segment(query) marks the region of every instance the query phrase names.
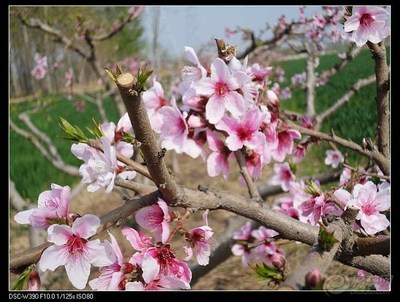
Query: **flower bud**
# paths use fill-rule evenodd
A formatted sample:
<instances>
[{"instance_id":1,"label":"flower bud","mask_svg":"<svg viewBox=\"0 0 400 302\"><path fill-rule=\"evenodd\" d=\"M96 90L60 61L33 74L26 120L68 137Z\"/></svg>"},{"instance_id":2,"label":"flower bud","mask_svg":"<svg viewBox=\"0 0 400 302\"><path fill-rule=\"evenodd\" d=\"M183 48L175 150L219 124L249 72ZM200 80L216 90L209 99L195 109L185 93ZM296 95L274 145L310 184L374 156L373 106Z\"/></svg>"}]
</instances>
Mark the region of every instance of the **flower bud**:
<instances>
[{"instance_id":1,"label":"flower bud","mask_svg":"<svg viewBox=\"0 0 400 302\"><path fill-rule=\"evenodd\" d=\"M271 262L274 267L280 270L283 270L285 268L286 262L286 258L282 255L279 253L274 253L271 257Z\"/></svg>"},{"instance_id":2,"label":"flower bud","mask_svg":"<svg viewBox=\"0 0 400 302\"><path fill-rule=\"evenodd\" d=\"M314 269L307 273L305 277L305 284L306 288L312 289L314 288L321 287L325 279L317 268L314 268Z\"/></svg>"},{"instance_id":3,"label":"flower bud","mask_svg":"<svg viewBox=\"0 0 400 302\"><path fill-rule=\"evenodd\" d=\"M34 291L39 290L40 290L41 282L40 277L37 271L32 271L31 273L30 271L28 282L28 290Z\"/></svg>"}]
</instances>

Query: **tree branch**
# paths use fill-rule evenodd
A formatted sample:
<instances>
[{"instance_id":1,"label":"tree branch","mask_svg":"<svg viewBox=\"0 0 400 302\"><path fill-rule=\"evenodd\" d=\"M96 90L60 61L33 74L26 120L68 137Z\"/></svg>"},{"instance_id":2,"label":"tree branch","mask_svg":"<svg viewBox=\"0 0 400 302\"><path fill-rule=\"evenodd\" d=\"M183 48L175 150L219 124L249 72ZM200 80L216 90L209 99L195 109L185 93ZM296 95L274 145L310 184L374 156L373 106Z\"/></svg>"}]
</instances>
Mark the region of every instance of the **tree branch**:
<instances>
[{"instance_id":1,"label":"tree branch","mask_svg":"<svg viewBox=\"0 0 400 302\"><path fill-rule=\"evenodd\" d=\"M136 138L140 143L140 148L143 153L147 167L153 180L160 191L163 198L169 205L179 198L180 193L177 185L169 173L168 169L162 156L160 156L160 150L149 121L147 110L142 99L141 91L138 92L133 90L136 83L133 75L129 73L126 73L119 76L116 81L119 90L127 110Z\"/></svg>"},{"instance_id":2,"label":"tree branch","mask_svg":"<svg viewBox=\"0 0 400 302\"><path fill-rule=\"evenodd\" d=\"M242 152L242 150L238 150L234 152L236 159L240 169L240 173L243 177L247 185L249 192L250 197L252 198L259 199L260 203L262 200L260 194L255 184L254 183L252 178L247 168L246 164L246 160Z\"/></svg>"},{"instance_id":3,"label":"tree branch","mask_svg":"<svg viewBox=\"0 0 400 302\"><path fill-rule=\"evenodd\" d=\"M388 92L390 88L389 75L389 69L387 65L386 58L386 51L385 46L383 41L377 44L374 44L368 41L367 44L373 56L375 63L376 87L377 94L376 99L377 110L378 116L378 143L379 151L382 152L385 157L389 159L390 157L389 135L390 127L390 117L388 96Z\"/></svg>"},{"instance_id":4,"label":"tree branch","mask_svg":"<svg viewBox=\"0 0 400 302\"><path fill-rule=\"evenodd\" d=\"M55 167L61 171L70 175L77 176L79 176L79 170L77 167L65 164L61 159L56 159L49 155L47 151L42 145L36 136L33 135L20 128L11 120L10 119L10 124L11 128L14 132L30 141L47 160Z\"/></svg>"},{"instance_id":5,"label":"tree branch","mask_svg":"<svg viewBox=\"0 0 400 302\"><path fill-rule=\"evenodd\" d=\"M354 60L354 58L360 54L362 49L361 47L357 47L353 44L350 49L347 53L345 58L341 59L341 61L330 68L321 73L320 77L326 80L327 80L334 75L346 67L350 62Z\"/></svg>"},{"instance_id":6,"label":"tree branch","mask_svg":"<svg viewBox=\"0 0 400 302\"><path fill-rule=\"evenodd\" d=\"M315 95L316 77L315 73L316 63L316 59L315 52L312 47L309 43L305 43L305 47L308 55L307 57L306 74L306 105L307 107L306 112L307 116L312 117L316 116L315 115Z\"/></svg>"},{"instance_id":7,"label":"tree branch","mask_svg":"<svg viewBox=\"0 0 400 302\"><path fill-rule=\"evenodd\" d=\"M372 75L367 78L362 79L358 80L355 84L351 86L350 90L346 93L340 98L336 101L329 108L324 111L320 113L315 117L316 121L315 129L317 129L318 130L321 126L322 122L329 116L333 113L337 111L338 109L349 101L350 101L351 97L362 88L375 82L375 77L376 76Z\"/></svg>"},{"instance_id":8,"label":"tree branch","mask_svg":"<svg viewBox=\"0 0 400 302\"><path fill-rule=\"evenodd\" d=\"M324 140L336 143L344 147L348 148L357 152L369 158L374 159L377 164L382 171L386 175L390 175L390 163L389 159L385 157L382 153L377 150L373 148L372 150L365 149L352 141L344 139L335 135L331 135L297 125L289 121L286 121L289 123L290 127L297 130L303 134L307 135Z\"/></svg>"}]
</instances>

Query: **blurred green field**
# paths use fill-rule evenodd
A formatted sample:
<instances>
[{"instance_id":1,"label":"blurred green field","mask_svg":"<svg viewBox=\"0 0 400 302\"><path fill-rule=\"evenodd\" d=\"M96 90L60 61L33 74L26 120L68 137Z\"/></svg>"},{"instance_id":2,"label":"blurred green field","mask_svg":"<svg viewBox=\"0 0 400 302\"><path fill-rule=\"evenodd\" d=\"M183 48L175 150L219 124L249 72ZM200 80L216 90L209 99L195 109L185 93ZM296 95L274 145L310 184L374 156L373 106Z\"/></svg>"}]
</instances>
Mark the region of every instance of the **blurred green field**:
<instances>
[{"instance_id":1,"label":"blurred green field","mask_svg":"<svg viewBox=\"0 0 400 302\"><path fill-rule=\"evenodd\" d=\"M27 129L24 124L18 118L18 114L27 110L35 108L39 102L44 106L40 111L31 115L32 122L52 139L60 154L66 163L79 167L81 161L75 158L70 151L71 142L59 138L62 134L58 124L59 116L84 129L92 124L92 117L99 122L100 117L94 104L86 102L86 111L82 113L77 112L70 101L62 94L49 94L32 101L10 105L10 117L20 128ZM22 197L29 198L32 202L36 202L38 195L43 191L49 189L52 182L62 185L68 185L72 187L79 182L80 178L66 175L55 168L43 158L31 143L10 130L10 175ZM338 136L351 139L359 144L363 137L374 137L376 127L375 86L370 85L361 89L351 100L332 116L326 120L322 127L322 131L329 131L332 127ZM374 73L374 63L368 50L363 50L359 56L341 72L331 78L326 86L318 87L316 91L316 111L320 112L328 107L345 93L358 79L366 77ZM322 142L320 145L312 148L303 162L298 165L298 175L308 175L330 169L323 162L325 155L325 150L330 148L328 144ZM292 99L280 102L283 108L304 113L305 103L304 91L294 90ZM282 62L278 65L285 69L288 82L293 74L302 72L307 64L304 59L291 61ZM336 54L321 57L317 72L321 71L336 64L339 60ZM109 98L104 102L108 120L116 122L118 117L113 100ZM339 147L342 152L348 154L350 162L355 165L365 159L350 151Z\"/></svg>"}]
</instances>

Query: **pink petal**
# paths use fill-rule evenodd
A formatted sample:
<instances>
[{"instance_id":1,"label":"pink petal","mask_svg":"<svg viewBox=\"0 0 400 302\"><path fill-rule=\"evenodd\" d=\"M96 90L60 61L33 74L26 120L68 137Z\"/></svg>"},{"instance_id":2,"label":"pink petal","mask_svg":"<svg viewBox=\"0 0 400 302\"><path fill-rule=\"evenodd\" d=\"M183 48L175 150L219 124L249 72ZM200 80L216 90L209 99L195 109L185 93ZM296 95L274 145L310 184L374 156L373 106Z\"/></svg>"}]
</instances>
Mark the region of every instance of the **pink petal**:
<instances>
[{"instance_id":1,"label":"pink petal","mask_svg":"<svg viewBox=\"0 0 400 302\"><path fill-rule=\"evenodd\" d=\"M207 161L207 170L208 174L210 177L214 177L220 174L221 170L221 160L222 154L215 152L213 152L208 156Z\"/></svg>"},{"instance_id":2,"label":"pink petal","mask_svg":"<svg viewBox=\"0 0 400 302\"><path fill-rule=\"evenodd\" d=\"M98 239L89 241L85 244L86 250L86 257L92 265L98 267L102 267L110 265L114 263L115 261L115 254L114 252L113 254L111 250L105 248L104 244L101 244L99 240Z\"/></svg>"},{"instance_id":3,"label":"pink petal","mask_svg":"<svg viewBox=\"0 0 400 302\"><path fill-rule=\"evenodd\" d=\"M48 237L47 239L48 241L60 246L66 244L71 237L72 237L73 233L70 227L66 225L62 225L52 224L48 229Z\"/></svg>"},{"instance_id":4,"label":"pink petal","mask_svg":"<svg viewBox=\"0 0 400 302\"><path fill-rule=\"evenodd\" d=\"M185 46L185 54L187 59L191 62L196 65L200 65L200 62L193 48L191 47Z\"/></svg>"},{"instance_id":5,"label":"pink petal","mask_svg":"<svg viewBox=\"0 0 400 302\"><path fill-rule=\"evenodd\" d=\"M348 201L352 198L352 194L351 194L347 191L343 189L340 189L334 192L334 196L344 205L347 205Z\"/></svg>"},{"instance_id":6,"label":"pink petal","mask_svg":"<svg viewBox=\"0 0 400 302\"><path fill-rule=\"evenodd\" d=\"M133 145L129 143L121 141L120 140L116 146L116 151L120 153L129 158L131 158L132 157L134 152Z\"/></svg>"},{"instance_id":7,"label":"pink petal","mask_svg":"<svg viewBox=\"0 0 400 302\"><path fill-rule=\"evenodd\" d=\"M212 131L208 129L206 131L208 145L210 149L211 150L216 152L220 150L223 146L223 143L221 139Z\"/></svg>"},{"instance_id":8,"label":"pink petal","mask_svg":"<svg viewBox=\"0 0 400 302\"><path fill-rule=\"evenodd\" d=\"M196 82L193 86L193 87L195 90L196 94L206 96L210 96L215 92L214 83L210 78L202 78L202 79Z\"/></svg>"},{"instance_id":9,"label":"pink petal","mask_svg":"<svg viewBox=\"0 0 400 302\"><path fill-rule=\"evenodd\" d=\"M95 234L97 230L100 225L100 218L97 216L91 214L87 214L83 216L76 219L73 224L72 229L73 233L80 236L81 238L85 238L86 239Z\"/></svg>"},{"instance_id":10,"label":"pink petal","mask_svg":"<svg viewBox=\"0 0 400 302\"><path fill-rule=\"evenodd\" d=\"M112 122L106 122L101 125L101 127L102 131L107 139L111 142L113 142L114 141L116 125Z\"/></svg>"},{"instance_id":11,"label":"pink petal","mask_svg":"<svg viewBox=\"0 0 400 302\"><path fill-rule=\"evenodd\" d=\"M130 291L144 291L145 289L144 285L140 282L138 281L134 281L136 282L128 282L125 287L125 290Z\"/></svg>"},{"instance_id":12,"label":"pink petal","mask_svg":"<svg viewBox=\"0 0 400 302\"><path fill-rule=\"evenodd\" d=\"M243 146L243 142L238 136L234 135L230 135L226 140L226 144L230 151L236 151L242 148Z\"/></svg>"},{"instance_id":13,"label":"pink petal","mask_svg":"<svg viewBox=\"0 0 400 302\"><path fill-rule=\"evenodd\" d=\"M216 97L217 96L212 96L208 101L205 108L206 112L206 117L210 123L215 124L219 122L223 117L225 112L225 108L224 99Z\"/></svg>"},{"instance_id":14,"label":"pink petal","mask_svg":"<svg viewBox=\"0 0 400 302\"><path fill-rule=\"evenodd\" d=\"M153 231L159 228L160 228L162 220L163 220L163 212L159 206L157 205L151 205L153 206L145 207L137 211L135 218L137 223L143 228L150 231Z\"/></svg>"},{"instance_id":15,"label":"pink petal","mask_svg":"<svg viewBox=\"0 0 400 302\"><path fill-rule=\"evenodd\" d=\"M245 102L242 95L235 91L231 91L225 95L225 107L234 117L238 117L243 115L246 109Z\"/></svg>"},{"instance_id":16,"label":"pink petal","mask_svg":"<svg viewBox=\"0 0 400 302\"><path fill-rule=\"evenodd\" d=\"M241 256L245 253L245 249L243 245L235 244L234 244L231 249L233 255L237 256Z\"/></svg>"},{"instance_id":17,"label":"pink petal","mask_svg":"<svg viewBox=\"0 0 400 302\"><path fill-rule=\"evenodd\" d=\"M360 16L358 15L353 14L345 23L344 26L344 31L346 32L350 32L358 29L360 25Z\"/></svg>"},{"instance_id":18,"label":"pink petal","mask_svg":"<svg viewBox=\"0 0 400 302\"><path fill-rule=\"evenodd\" d=\"M264 145L266 142L265 135L264 135L260 132L256 132L256 133L252 135L251 139L246 141L245 145L251 149L255 149L260 146Z\"/></svg>"},{"instance_id":19,"label":"pink petal","mask_svg":"<svg viewBox=\"0 0 400 302\"><path fill-rule=\"evenodd\" d=\"M68 277L72 284L72 285L78 289L84 289L86 286L90 272L90 266L91 268L90 262L80 255L71 255L68 260L68 261L65 265L66 272Z\"/></svg>"},{"instance_id":20,"label":"pink petal","mask_svg":"<svg viewBox=\"0 0 400 302\"><path fill-rule=\"evenodd\" d=\"M30 224L30 218L31 214L37 209L30 209L25 211L19 212L14 216L14 219L17 223L22 224Z\"/></svg>"},{"instance_id":21,"label":"pink petal","mask_svg":"<svg viewBox=\"0 0 400 302\"><path fill-rule=\"evenodd\" d=\"M117 131L123 130L121 131L128 132L131 128L132 130L132 127L130 119L128 113L125 113L120 119L118 122L117 127Z\"/></svg>"},{"instance_id":22,"label":"pink petal","mask_svg":"<svg viewBox=\"0 0 400 302\"><path fill-rule=\"evenodd\" d=\"M138 233L135 229L127 227L122 228L122 232L127 239L131 244L134 249L138 251L141 251L148 248L148 247L152 246L151 239L152 238Z\"/></svg>"},{"instance_id":23,"label":"pink petal","mask_svg":"<svg viewBox=\"0 0 400 302\"><path fill-rule=\"evenodd\" d=\"M229 79L229 69L228 67L222 59L218 58L216 58L213 62L211 66L211 79L216 82L226 83Z\"/></svg>"},{"instance_id":24,"label":"pink petal","mask_svg":"<svg viewBox=\"0 0 400 302\"><path fill-rule=\"evenodd\" d=\"M68 247L63 245L64 246L62 246L53 245L44 250L44 251L39 261L39 266L40 270L44 272L44 271L49 270L53 271L58 267L67 263L69 255L69 251Z\"/></svg>"},{"instance_id":25,"label":"pink petal","mask_svg":"<svg viewBox=\"0 0 400 302\"><path fill-rule=\"evenodd\" d=\"M160 270L160 266L157 261L157 260L152 257L147 257L145 256L142 263L143 277L143 278L146 283L150 283L156 279Z\"/></svg>"},{"instance_id":26,"label":"pink petal","mask_svg":"<svg viewBox=\"0 0 400 302\"><path fill-rule=\"evenodd\" d=\"M390 207L390 193L386 192L388 193L379 194L381 193L379 191L378 193L374 201L374 202L376 205L376 209L381 212L384 211L388 210Z\"/></svg>"},{"instance_id":27,"label":"pink petal","mask_svg":"<svg viewBox=\"0 0 400 302\"><path fill-rule=\"evenodd\" d=\"M189 283L172 276L163 276L158 283L162 288L171 289L190 289L190 287Z\"/></svg>"},{"instance_id":28,"label":"pink petal","mask_svg":"<svg viewBox=\"0 0 400 302\"><path fill-rule=\"evenodd\" d=\"M189 261L193 256L193 250L191 246L189 245L185 245L183 248L185 253L186 253L187 256L182 260L186 261Z\"/></svg>"}]
</instances>

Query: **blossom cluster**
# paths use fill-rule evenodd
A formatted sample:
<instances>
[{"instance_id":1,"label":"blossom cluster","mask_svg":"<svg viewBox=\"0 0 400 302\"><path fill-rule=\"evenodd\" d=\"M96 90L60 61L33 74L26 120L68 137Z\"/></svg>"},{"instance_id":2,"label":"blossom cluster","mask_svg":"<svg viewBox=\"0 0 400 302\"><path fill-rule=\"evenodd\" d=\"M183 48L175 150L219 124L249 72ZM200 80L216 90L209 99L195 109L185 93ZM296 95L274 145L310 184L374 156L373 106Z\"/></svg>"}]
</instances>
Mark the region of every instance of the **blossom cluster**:
<instances>
[{"instance_id":1,"label":"blossom cluster","mask_svg":"<svg viewBox=\"0 0 400 302\"><path fill-rule=\"evenodd\" d=\"M243 149L246 159L246 165L252 177L256 179L261 176L262 168L272 160L283 161L287 154L291 154L294 148L294 139L301 139L299 131L290 128L279 116L279 100L276 94L270 87L268 77L272 68L254 64L248 67L247 58L242 63L234 57L228 62L220 58L215 58L210 67L203 67L192 47L186 47L186 57L193 65L184 67L182 71L182 80L179 86L182 102L180 106L173 96L170 100L165 96L163 87L157 80L153 80L153 86L142 95L149 115L152 127L160 136L161 147L181 153L185 153L194 158L200 156L206 161L208 174L212 177L222 174L227 179L229 175L229 158L233 156L235 151Z\"/></svg>"},{"instance_id":2,"label":"blossom cluster","mask_svg":"<svg viewBox=\"0 0 400 302\"><path fill-rule=\"evenodd\" d=\"M64 266L67 275L73 286L78 289L84 289L88 284L92 290L151 290L190 289L190 284L192 273L187 263L194 255L198 265L208 265L211 249L210 239L213 235L212 229L208 226L207 211L203 215L204 225L186 231L182 226L170 231L171 223L176 220L176 214L170 211L165 201L159 198L157 204L140 209L136 214L136 222L146 231L155 235L154 239L137 230L130 227L123 227L122 232L135 251L127 261L124 257L119 244L112 233L108 232L111 241L106 240L102 243L99 239L91 240L92 236L96 234L100 226L100 218L91 214L81 215L69 212L70 200L70 188L52 184L51 189L40 194L37 208L17 213L14 218L17 223L30 225L35 229L48 231L47 241L53 244L45 249L38 263L38 269L43 272L48 270L53 271L60 266ZM187 255L183 261L177 258L176 252L171 246L171 241L175 234L179 234L185 239L184 251ZM34 271L31 274L35 281L28 282L29 289L33 290L38 289L40 282L40 274ZM91 266L99 267L99 276L88 282Z\"/></svg>"}]
</instances>

